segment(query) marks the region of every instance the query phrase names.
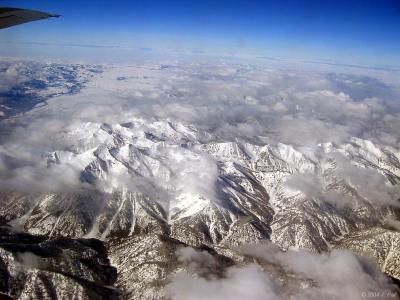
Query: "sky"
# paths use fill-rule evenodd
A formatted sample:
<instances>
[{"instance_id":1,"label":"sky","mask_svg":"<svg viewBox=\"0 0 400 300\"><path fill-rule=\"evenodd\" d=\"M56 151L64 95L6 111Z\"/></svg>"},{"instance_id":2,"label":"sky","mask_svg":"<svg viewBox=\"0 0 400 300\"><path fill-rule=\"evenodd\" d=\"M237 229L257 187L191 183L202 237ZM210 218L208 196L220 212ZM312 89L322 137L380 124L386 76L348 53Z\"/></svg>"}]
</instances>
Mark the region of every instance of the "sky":
<instances>
[{"instance_id":1,"label":"sky","mask_svg":"<svg viewBox=\"0 0 400 300\"><path fill-rule=\"evenodd\" d=\"M81 1L54 1L50 0L36 1L22 0L0 1L1 6L17 7L35 9L63 15L58 19L40 21L0 31L0 40L3 44L13 42L13 47L22 47L18 43L41 43L87 45L99 45L147 48L169 50L214 53L245 54L309 60L326 60L335 62L390 66L399 65L400 51L400 0L326 1L307 0L289 1L251 1L247 0L193 1L124 1L120 0L114 1L91 0ZM69 50L59 48L60 52Z\"/></svg>"}]
</instances>

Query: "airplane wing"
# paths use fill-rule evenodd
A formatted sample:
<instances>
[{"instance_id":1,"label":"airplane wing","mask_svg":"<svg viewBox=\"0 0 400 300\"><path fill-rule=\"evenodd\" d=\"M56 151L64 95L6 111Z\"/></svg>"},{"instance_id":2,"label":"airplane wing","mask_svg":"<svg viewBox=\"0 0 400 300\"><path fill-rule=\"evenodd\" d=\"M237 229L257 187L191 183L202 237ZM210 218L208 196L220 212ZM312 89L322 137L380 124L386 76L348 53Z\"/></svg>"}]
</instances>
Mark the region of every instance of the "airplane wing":
<instances>
[{"instance_id":1,"label":"airplane wing","mask_svg":"<svg viewBox=\"0 0 400 300\"><path fill-rule=\"evenodd\" d=\"M53 14L37 11L25 9L13 8L4 7L0 7L0 29L21 24L28 22L44 19L54 17L59 17L59 15Z\"/></svg>"}]
</instances>

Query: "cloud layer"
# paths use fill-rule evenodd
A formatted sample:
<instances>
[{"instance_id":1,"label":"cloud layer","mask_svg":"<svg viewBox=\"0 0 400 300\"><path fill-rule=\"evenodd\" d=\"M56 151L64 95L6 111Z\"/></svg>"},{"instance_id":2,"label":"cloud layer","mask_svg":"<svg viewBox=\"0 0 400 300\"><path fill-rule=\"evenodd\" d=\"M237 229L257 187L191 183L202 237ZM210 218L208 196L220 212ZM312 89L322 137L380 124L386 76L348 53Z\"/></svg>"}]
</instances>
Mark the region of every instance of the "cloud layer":
<instances>
[{"instance_id":1,"label":"cloud layer","mask_svg":"<svg viewBox=\"0 0 400 300\"><path fill-rule=\"evenodd\" d=\"M5 187L28 190L52 188L75 188L82 185L79 166L53 164L50 169L44 158L54 151L83 152L100 141L95 137L86 135L92 131L79 130L87 126L100 126L104 124L122 124L138 118L150 123L163 120L192 125L204 133L198 142L219 141L248 141L258 144L282 142L300 147L314 148L320 142L351 142L351 136L369 139L377 144L399 148L400 108L396 103L400 94L399 86L366 76L279 69L274 69L243 63L227 63L222 60L211 62L181 61L151 62L120 66L107 65L96 69L92 66L76 65L47 65L38 73L40 63L9 62L3 71L2 90L8 92L27 82L32 82L38 75L43 85L23 89L25 95L51 92L58 95L45 105L15 119L2 120L2 142L0 146L0 175ZM215 163L205 156L193 157L182 152L176 156L171 151L167 155L177 177L175 183L192 192L199 192L210 198L216 197L210 188L216 180L217 170ZM381 197L373 196L384 204L390 203L397 195L397 191L385 185L382 178L349 166L344 171L355 185L371 186ZM86 87L78 94L61 96L65 85L71 84L71 79L76 84L86 83ZM97 74L93 80L87 84L88 74ZM305 182L300 182L302 190L308 186ZM2 103L7 103L9 96L5 96ZM101 74L95 70L105 70Z\"/></svg>"},{"instance_id":2,"label":"cloud layer","mask_svg":"<svg viewBox=\"0 0 400 300\"><path fill-rule=\"evenodd\" d=\"M253 263L240 267L231 267L227 269L223 277L216 277L209 274L191 275L189 273L181 272L174 276L168 288L168 292L172 299L191 299L195 300L208 299L216 300L229 299L249 299L253 300L264 299L330 299L334 300L345 299L364 299L369 295L378 295L379 299L388 299L396 297L396 287L378 270L374 264L347 251L335 250L327 254L321 254L311 253L303 250L283 252L269 242L263 244L242 246L239 251L246 256L259 259L258 263ZM203 252L192 249L189 256L185 254L185 262L189 265L199 261L205 262ZM286 274L283 278L272 274L265 268L283 268ZM297 278L298 282L297 286L290 286L289 283L292 278ZM182 256L181 251L177 253L178 257ZM190 252L187 248L183 252Z\"/></svg>"}]
</instances>

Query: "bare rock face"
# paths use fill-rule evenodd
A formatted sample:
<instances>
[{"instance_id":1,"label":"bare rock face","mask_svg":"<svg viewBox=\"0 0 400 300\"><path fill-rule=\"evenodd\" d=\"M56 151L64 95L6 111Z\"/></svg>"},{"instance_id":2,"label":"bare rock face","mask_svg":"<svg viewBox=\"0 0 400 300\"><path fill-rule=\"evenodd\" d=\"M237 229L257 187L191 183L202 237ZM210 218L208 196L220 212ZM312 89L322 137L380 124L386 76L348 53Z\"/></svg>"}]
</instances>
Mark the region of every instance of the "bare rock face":
<instances>
[{"instance_id":1,"label":"bare rock face","mask_svg":"<svg viewBox=\"0 0 400 300\"><path fill-rule=\"evenodd\" d=\"M84 299L116 299L119 294L118 290L112 287L117 277L117 270L110 265L105 247L100 241L92 239L81 239L59 238L50 240L43 236L36 236L16 231L11 228L2 226L0 230L0 264L1 292L11 299L71 299L75 298Z\"/></svg>"},{"instance_id":2,"label":"bare rock face","mask_svg":"<svg viewBox=\"0 0 400 300\"><path fill-rule=\"evenodd\" d=\"M108 243L111 262L119 267L116 285L122 292L121 298L126 299L133 299L137 297L141 299L165 299L165 287L176 273L181 270L192 271L199 271L199 267L193 270L182 261L177 254L178 251L189 246L165 235L149 234L139 234L132 237L123 239L115 238L111 239ZM218 254L214 249L204 246L196 247L197 251L202 251L213 261L212 265L204 264L204 269L199 273L210 273L222 275L223 271L228 267L234 265L235 261L228 257Z\"/></svg>"},{"instance_id":3,"label":"bare rock face","mask_svg":"<svg viewBox=\"0 0 400 300\"><path fill-rule=\"evenodd\" d=\"M343 238L337 245L337 247L349 249L354 252L359 254L376 260L384 272L394 278L400 280L400 270L399 266L400 262L400 233L394 230L377 227L367 229L353 232L352 232Z\"/></svg>"}]
</instances>

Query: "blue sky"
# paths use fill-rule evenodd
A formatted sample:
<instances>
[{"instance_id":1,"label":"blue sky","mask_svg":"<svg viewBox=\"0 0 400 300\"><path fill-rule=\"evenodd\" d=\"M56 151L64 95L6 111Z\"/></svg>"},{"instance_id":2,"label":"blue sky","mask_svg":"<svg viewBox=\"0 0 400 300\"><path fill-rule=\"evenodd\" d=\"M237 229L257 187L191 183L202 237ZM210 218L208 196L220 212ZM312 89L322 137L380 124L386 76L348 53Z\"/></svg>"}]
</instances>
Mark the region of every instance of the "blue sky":
<instances>
[{"instance_id":1,"label":"blue sky","mask_svg":"<svg viewBox=\"0 0 400 300\"><path fill-rule=\"evenodd\" d=\"M1 6L23 7L61 14L62 18L31 23L0 31L0 41L27 42L41 42L92 45L114 45L130 47L142 47L213 52L225 52L239 54L253 54L277 57L338 61L346 63L360 63L380 65L400 65L400 0L381 0L343 1L338 0L268 1L235 0L225 1L119 1L88 0L84 1L56 1L52 0L32 1L0 1Z\"/></svg>"}]
</instances>

